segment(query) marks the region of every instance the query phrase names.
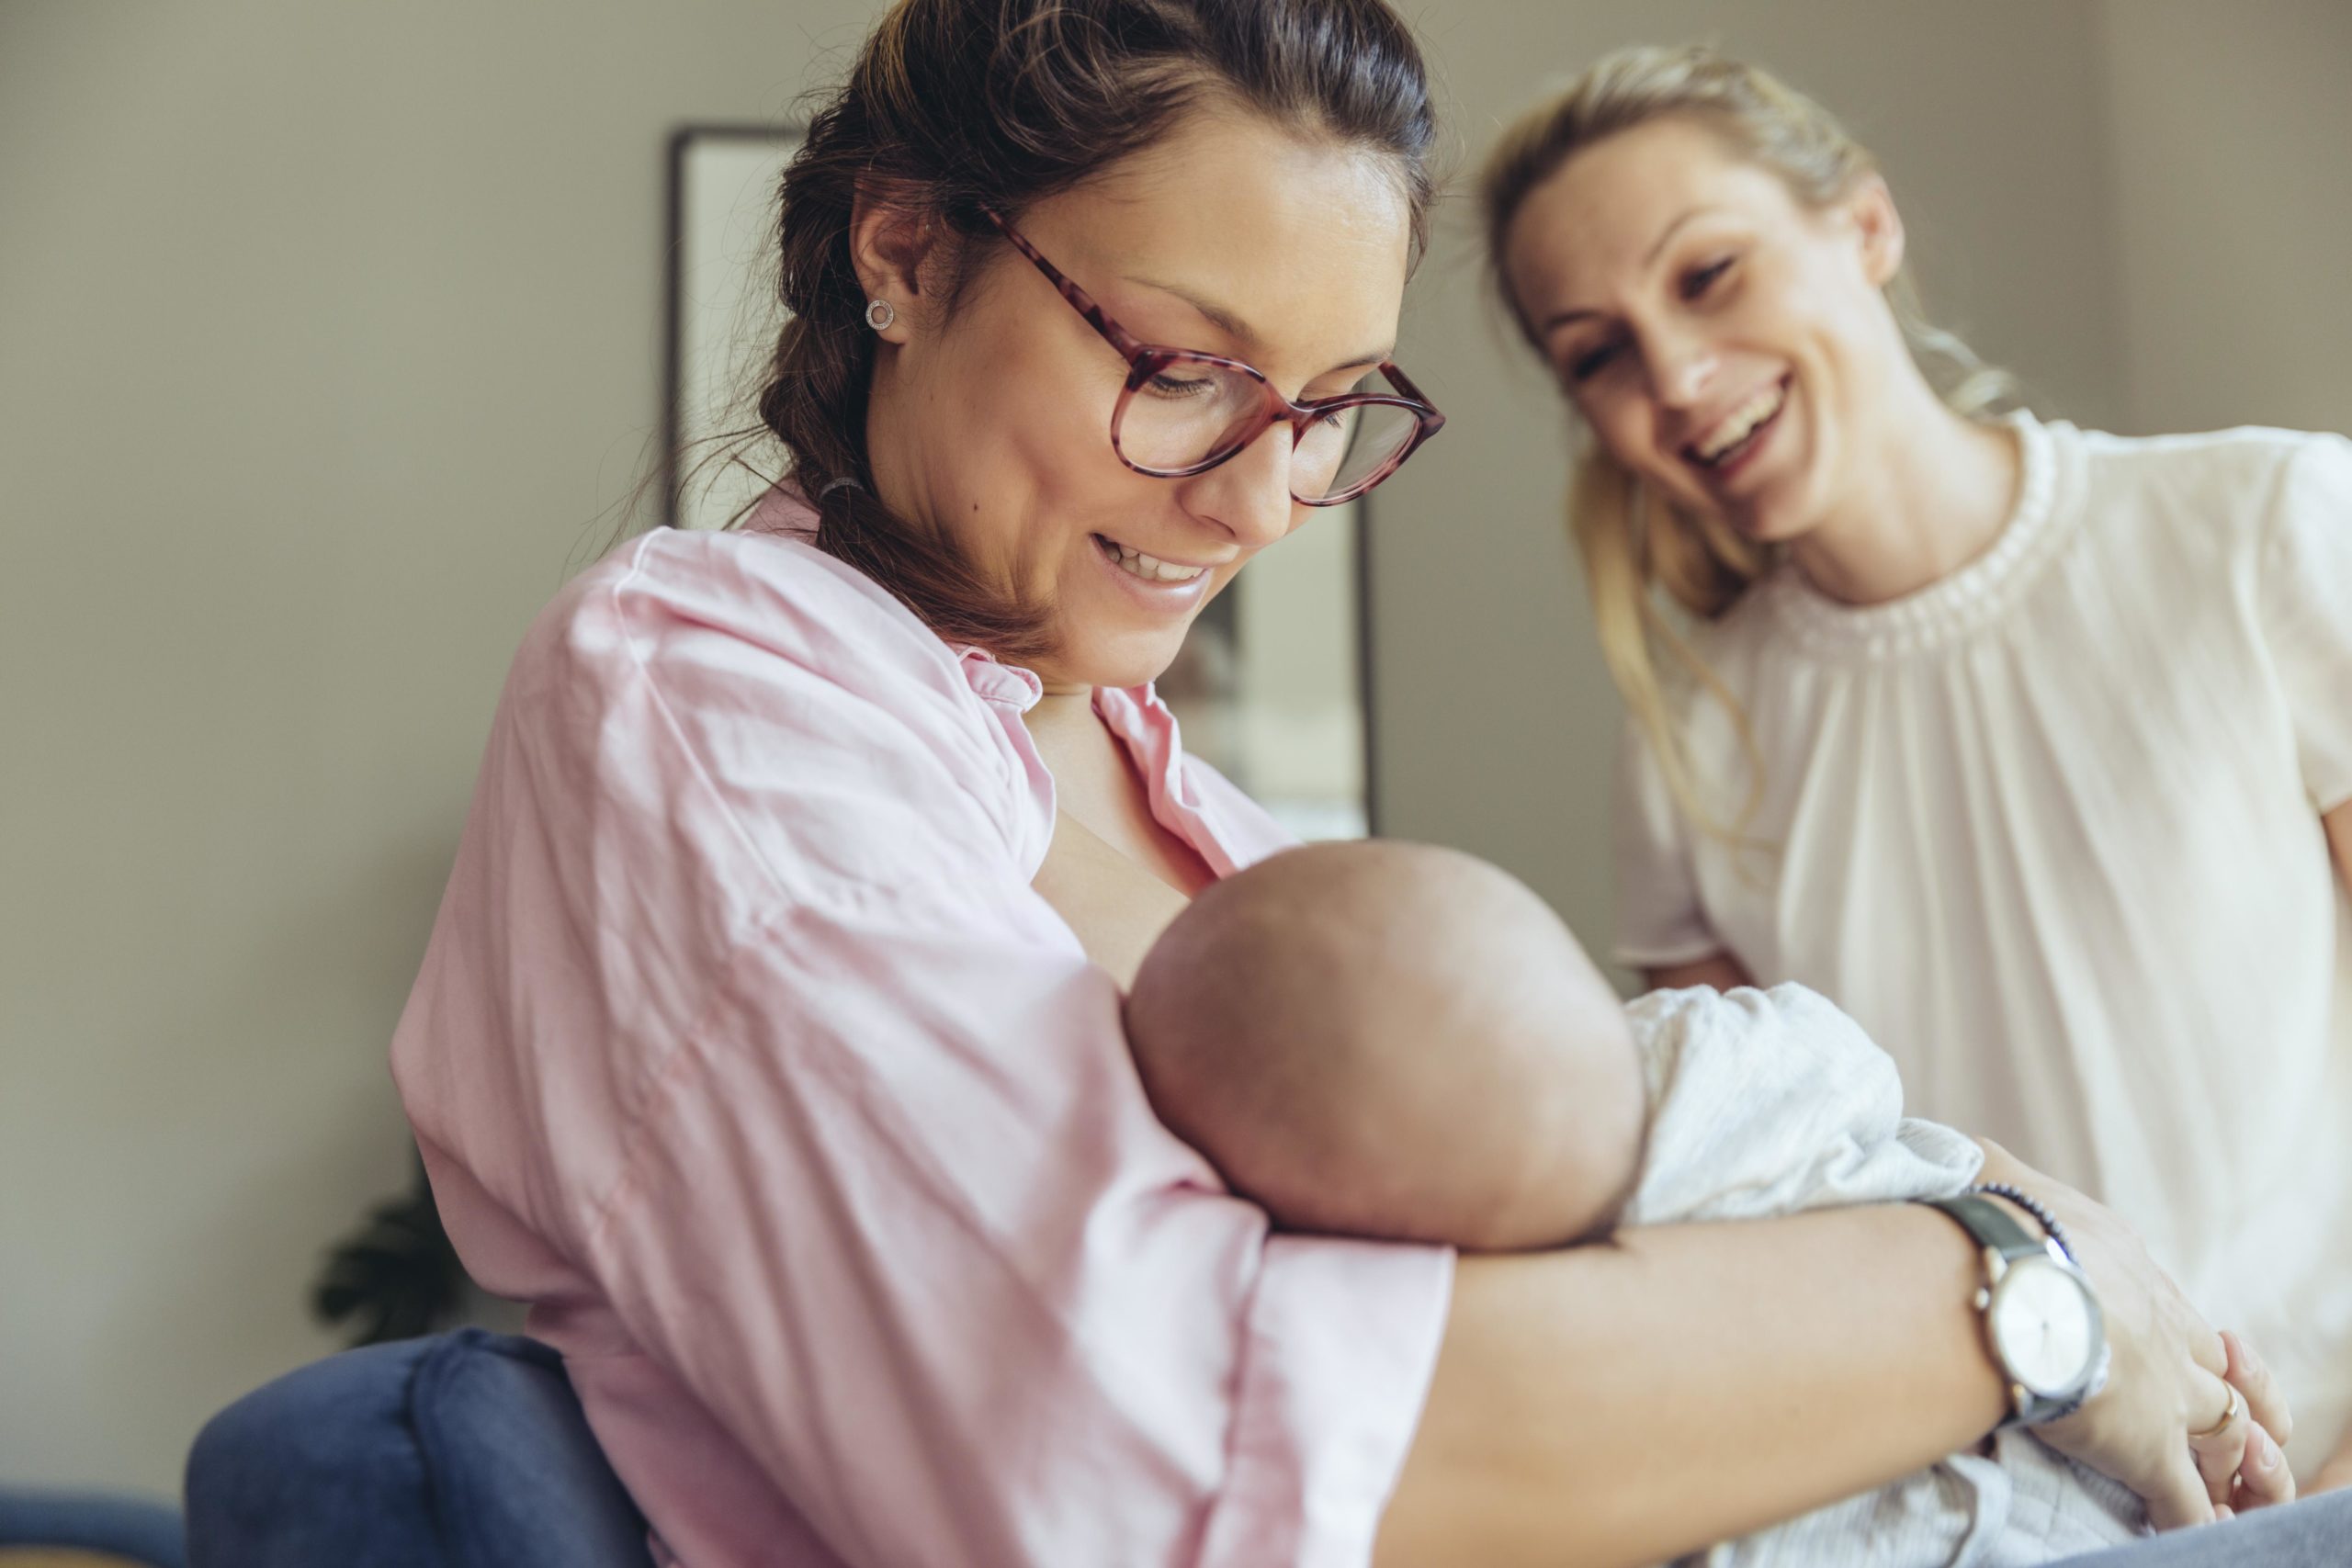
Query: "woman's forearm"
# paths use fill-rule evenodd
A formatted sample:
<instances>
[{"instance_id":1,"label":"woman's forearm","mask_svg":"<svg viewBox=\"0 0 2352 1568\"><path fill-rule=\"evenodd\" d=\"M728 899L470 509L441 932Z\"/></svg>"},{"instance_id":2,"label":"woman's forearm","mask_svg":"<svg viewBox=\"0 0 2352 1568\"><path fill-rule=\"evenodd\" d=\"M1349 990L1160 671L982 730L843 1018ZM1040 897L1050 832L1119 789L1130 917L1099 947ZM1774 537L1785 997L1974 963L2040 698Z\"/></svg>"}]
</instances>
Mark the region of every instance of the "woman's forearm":
<instances>
[{"instance_id":1,"label":"woman's forearm","mask_svg":"<svg viewBox=\"0 0 2352 1568\"><path fill-rule=\"evenodd\" d=\"M1891 1480L1975 1441L2002 1416L2004 1397L1970 1300L1979 1282L1975 1254L1958 1226L1923 1208L1897 1205L1817 1213L1769 1221L1626 1230L1614 1243L1529 1257L1464 1258L1425 1415L1384 1519L1375 1560L1380 1568L1645 1563L1727 1539Z\"/></svg>"}]
</instances>

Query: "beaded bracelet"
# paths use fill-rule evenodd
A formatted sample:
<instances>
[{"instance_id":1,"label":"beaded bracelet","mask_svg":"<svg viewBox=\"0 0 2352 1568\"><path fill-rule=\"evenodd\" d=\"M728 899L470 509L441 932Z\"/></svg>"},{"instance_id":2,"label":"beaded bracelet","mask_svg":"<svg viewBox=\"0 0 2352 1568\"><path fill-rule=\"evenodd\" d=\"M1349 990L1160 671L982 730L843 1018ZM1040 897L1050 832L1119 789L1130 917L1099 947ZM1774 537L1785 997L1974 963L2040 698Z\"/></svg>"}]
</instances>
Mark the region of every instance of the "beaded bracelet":
<instances>
[{"instance_id":1,"label":"beaded bracelet","mask_svg":"<svg viewBox=\"0 0 2352 1568\"><path fill-rule=\"evenodd\" d=\"M2013 1185L1996 1182L1977 1184L1966 1190L1971 1193L1996 1196L2007 1200L2031 1215L2042 1225L2049 1237L2059 1248L2069 1263L2080 1265L2063 1225L2047 1206Z\"/></svg>"}]
</instances>

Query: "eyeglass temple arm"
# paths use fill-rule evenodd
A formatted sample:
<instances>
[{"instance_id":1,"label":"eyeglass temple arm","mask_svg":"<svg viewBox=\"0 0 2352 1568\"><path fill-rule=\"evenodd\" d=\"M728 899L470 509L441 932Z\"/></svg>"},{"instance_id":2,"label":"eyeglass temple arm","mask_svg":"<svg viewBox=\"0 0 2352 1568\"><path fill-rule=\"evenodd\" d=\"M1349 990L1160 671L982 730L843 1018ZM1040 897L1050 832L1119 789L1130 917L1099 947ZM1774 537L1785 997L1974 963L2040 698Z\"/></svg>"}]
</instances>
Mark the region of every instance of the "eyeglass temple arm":
<instances>
[{"instance_id":1,"label":"eyeglass temple arm","mask_svg":"<svg viewBox=\"0 0 2352 1568\"><path fill-rule=\"evenodd\" d=\"M1102 310L1081 287L1065 276L1023 236L992 209L981 209L990 224L1050 281L1066 300L1133 366L1150 348L1124 329ZM1424 408L1424 423L1430 434L1444 423L1444 416L1393 361L1383 362L1382 369L1397 389ZM1287 412L1295 428L1315 416L1315 411L1292 403Z\"/></svg>"},{"instance_id":2,"label":"eyeglass temple arm","mask_svg":"<svg viewBox=\"0 0 2352 1568\"><path fill-rule=\"evenodd\" d=\"M1385 361L1381 367L1382 371L1396 388L1407 397L1420 404L1442 422L1443 417L1428 397L1402 370L1394 361Z\"/></svg>"},{"instance_id":3,"label":"eyeglass temple arm","mask_svg":"<svg viewBox=\"0 0 2352 1568\"><path fill-rule=\"evenodd\" d=\"M1050 261L993 209L982 209L983 215L1014 248L1036 266L1069 304L1131 364L1147 352L1147 346L1114 321L1082 288L1061 273Z\"/></svg>"}]
</instances>

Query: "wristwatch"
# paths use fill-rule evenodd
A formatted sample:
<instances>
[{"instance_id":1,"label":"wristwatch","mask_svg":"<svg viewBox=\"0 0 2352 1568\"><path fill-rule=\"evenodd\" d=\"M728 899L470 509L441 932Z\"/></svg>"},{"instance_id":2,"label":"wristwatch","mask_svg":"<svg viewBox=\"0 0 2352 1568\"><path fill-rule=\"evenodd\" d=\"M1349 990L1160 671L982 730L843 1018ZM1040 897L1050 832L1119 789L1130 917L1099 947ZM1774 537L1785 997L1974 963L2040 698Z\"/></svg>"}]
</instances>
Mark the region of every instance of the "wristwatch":
<instances>
[{"instance_id":1,"label":"wristwatch","mask_svg":"<svg viewBox=\"0 0 2352 1568\"><path fill-rule=\"evenodd\" d=\"M1982 1249L1985 1280L1973 1300L1983 1318L1988 1347L2007 1384L2011 1413L2000 1427L2031 1426L2072 1414L2104 1386L2110 1360L2101 1309L2088 1279L2057 1240L2035 1237L2005 1210L1982 1195L1921 1200L1946 1213L1966 1229Z\"/></svg>"}]
</instances>

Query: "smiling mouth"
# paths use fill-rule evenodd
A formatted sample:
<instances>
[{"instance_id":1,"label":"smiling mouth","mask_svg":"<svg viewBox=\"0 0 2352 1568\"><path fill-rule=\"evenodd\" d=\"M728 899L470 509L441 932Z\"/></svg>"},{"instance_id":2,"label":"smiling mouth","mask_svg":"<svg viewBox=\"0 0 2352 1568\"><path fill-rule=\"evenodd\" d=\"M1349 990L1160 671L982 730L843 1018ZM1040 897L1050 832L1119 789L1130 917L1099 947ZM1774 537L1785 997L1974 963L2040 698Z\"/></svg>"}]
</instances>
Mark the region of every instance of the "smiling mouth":
<instances>
[{"instance_id":1,"label":"smiling mouth","mask_svg":"<svg viewBox=\"0 0 2352 1568\"><path fill-rule=\"evenodd\" d=\"M1735 463L1754 446L1760 435L1772 425L1785 406L1790 384L1785 378L1754 394L1717 423L1700 440L1688 443L1681 449L1686 459L1704 470L1718 470Z\"/></svg>"},{"instance_id":2,"label":"smiling mouth","mask_svg":"<svg viewBox=\"0 0 2352 1568\"><path fill-rule=\"evenodd\" d=\"M1108 560L1131 575L1148 582L1162 584L1180 584L1197 580L1210 569L1204 567L1178 565L1157 558L1100 535L1092 535L1092 541Z\"/></svg>"}]
</instances>

